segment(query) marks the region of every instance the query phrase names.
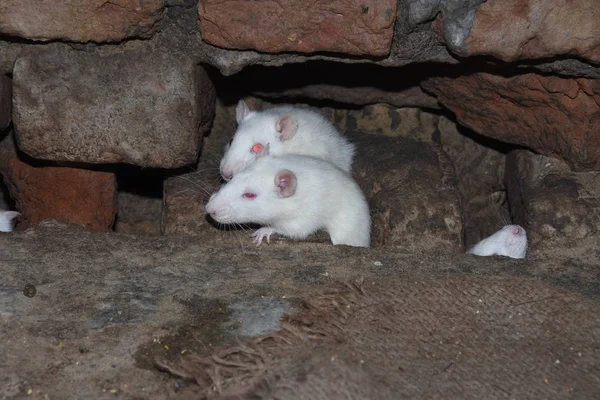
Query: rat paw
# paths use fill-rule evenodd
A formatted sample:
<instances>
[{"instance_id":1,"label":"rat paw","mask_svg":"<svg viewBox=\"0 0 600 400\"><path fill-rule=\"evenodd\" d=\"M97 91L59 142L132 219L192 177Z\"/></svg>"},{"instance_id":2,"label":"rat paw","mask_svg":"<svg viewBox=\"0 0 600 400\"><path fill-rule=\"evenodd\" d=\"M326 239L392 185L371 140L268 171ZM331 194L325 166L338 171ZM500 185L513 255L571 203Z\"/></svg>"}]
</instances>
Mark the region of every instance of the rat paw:
<instances>
[{"instance_id":1,"label":"rat paw","mask_svg":"<svg viewBox=\"0 0 600 400\"><path fill-rule=\"evenodd\" d=\"M267 243L270 243L270 236L274 233L274 229L265 227L263 227L254 232L252 236L253 238L253 242L257 247L261 245L263 238L266 238Z\"/></svg>"}]
</instances>

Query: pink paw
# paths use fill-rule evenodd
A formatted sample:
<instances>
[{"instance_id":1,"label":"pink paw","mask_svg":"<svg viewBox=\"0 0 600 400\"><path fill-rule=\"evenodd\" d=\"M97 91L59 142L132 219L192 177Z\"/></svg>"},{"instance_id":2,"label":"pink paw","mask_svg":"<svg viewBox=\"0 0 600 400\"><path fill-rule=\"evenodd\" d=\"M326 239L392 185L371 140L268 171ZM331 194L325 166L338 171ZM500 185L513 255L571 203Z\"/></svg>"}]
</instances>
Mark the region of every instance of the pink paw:
<instances>
[{"instance_id":1,"label":"pink paw","mask_svg":"<svg viewBox=\"0 0 600 400\"><path fill-rule=\"evenodd\" d=\"M270 243L270 237L274 232L275 231L271 228L263 227L254 232L252 236L253 238L253 242L257 247L261 245L263 238L266 238L267 243Z\"/></svg>"}]
</instances>

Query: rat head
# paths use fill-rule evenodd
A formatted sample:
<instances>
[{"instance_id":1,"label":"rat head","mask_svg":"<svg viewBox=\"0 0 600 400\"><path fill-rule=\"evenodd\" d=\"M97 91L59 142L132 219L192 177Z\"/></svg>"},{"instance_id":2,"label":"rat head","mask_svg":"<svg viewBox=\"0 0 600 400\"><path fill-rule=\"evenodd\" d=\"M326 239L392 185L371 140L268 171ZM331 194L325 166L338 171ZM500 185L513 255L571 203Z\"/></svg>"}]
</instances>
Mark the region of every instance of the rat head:
<instances>
[{"instance_id":1,"label":"rat head","mask_svg":"<svg viewBox=\"0 0 600 400\"><path fill-rule=\"evenodd\" d=\"M270 162L272 158L262 158L247 168L235 174L231 180L212 196L206 206L206 212L217 222L228 224L233 223L248 223L271 224L298 207L292 204L297 186L296 174L290 170L277 168Z\"/></svg>"},{"instance_id":2,"label":"rat head","mask_svg":"<svg viewBox=\"0 0 600 400\"><path fill-rule=\"evenodd\" d=\"M279 116L269 113L252 112L244 101L240 100L236 108L236 118L238 127L234 135L225 148L225 154L220 164L220 172L224 179L228 181L237 173L253 162L259 157L266 154L260 152L268 146L272 154L280 154L282 144L294 137L298 130L298 119L292 114L286 114Z\"/></svg>"},{"instance_id":3,"label":"rat head","mask_svg":"<svg viewBox=\"0 0 600 400\"><path fill-rule=\"evenodd\" d=\"M499 232L500 240L505 254L501 254L514 258L525 258L528 244L527 241L527 237L525 229L518 225L506 225Z\"/></svg>"}]
</instances>

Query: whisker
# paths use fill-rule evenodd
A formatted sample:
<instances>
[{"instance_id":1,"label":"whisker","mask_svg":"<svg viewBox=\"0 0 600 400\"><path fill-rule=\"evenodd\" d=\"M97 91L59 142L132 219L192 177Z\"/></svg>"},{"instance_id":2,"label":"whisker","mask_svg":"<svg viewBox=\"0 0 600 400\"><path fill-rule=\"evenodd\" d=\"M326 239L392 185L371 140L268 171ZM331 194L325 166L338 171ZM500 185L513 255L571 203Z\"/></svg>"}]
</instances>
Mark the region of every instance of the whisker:
<instances>
[{"instance_id":1,"label":"whisker","mask_svg":"<svg viewBox=\"0 0 600 400\"><path fill-rule=\"evenodd\" d=\"M240 248L244 248L244 243L245 241L241 234L240 235L239 231L234 231L234 235L237 239L240 245ZM237 225L240 227L242 226L239 224L235 224Z\"/></svg>"},{"instance_id":2,"label":"whisker","mask_svg":"<svg viewBox=\"0 0 600 400\"><path fill-rule=\"evenodd\" d=\"M210 190L206 188L199 183L198 182L194 182L192 179L182 176L178 176L177 178L184 180L194 185L199 188L203 191L206 193L204 194L210 195L213 193L209 191Z\"/></svg>"}]
</instances>

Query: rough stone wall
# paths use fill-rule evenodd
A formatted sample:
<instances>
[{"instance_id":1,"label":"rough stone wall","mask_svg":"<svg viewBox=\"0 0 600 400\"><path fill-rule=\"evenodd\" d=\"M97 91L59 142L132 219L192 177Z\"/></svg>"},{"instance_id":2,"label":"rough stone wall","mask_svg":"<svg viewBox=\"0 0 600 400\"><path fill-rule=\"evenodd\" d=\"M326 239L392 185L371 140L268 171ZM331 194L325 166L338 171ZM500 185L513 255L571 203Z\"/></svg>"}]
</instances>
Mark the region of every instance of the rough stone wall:
<instances>
[{"instance_id":1,"label":"rough stone wall","mask_svg":"<svg viewBox=\"0 0 600 400\"><path fill-rule=\"evenodd\" d=\"M382 118L381 107L412 107L453 112L455 120L476 134L560 160L577 172L600 170L600 18L596 0L521 0L335 1L331 2L271 1L158 0L139 2L133 0L64 2L8 0L0 4L0 130L11 126L18 149L28 157L85 169L97 164L128 163L142 167L176 168L196 163L205 136L210 134L217 94L230 105L241 96L260 95L270 99L333 102L364 108L360 120L342 119L357 128L369 131L369 118ZM452 157L463 202L478 201L485 192L464 196L466 186L479 174L462 174L458 158ZM471 147L444 141L441 125L431 135L441 135L442 148L447 154ZM232 76L228 88L216 84L226 76ZM495 165L502 165L502 155L495 155ZM424 126L424 130L409 135L430 135ZM384 135L399 129L381 128Z\"/></svg>"}]
</instances>

